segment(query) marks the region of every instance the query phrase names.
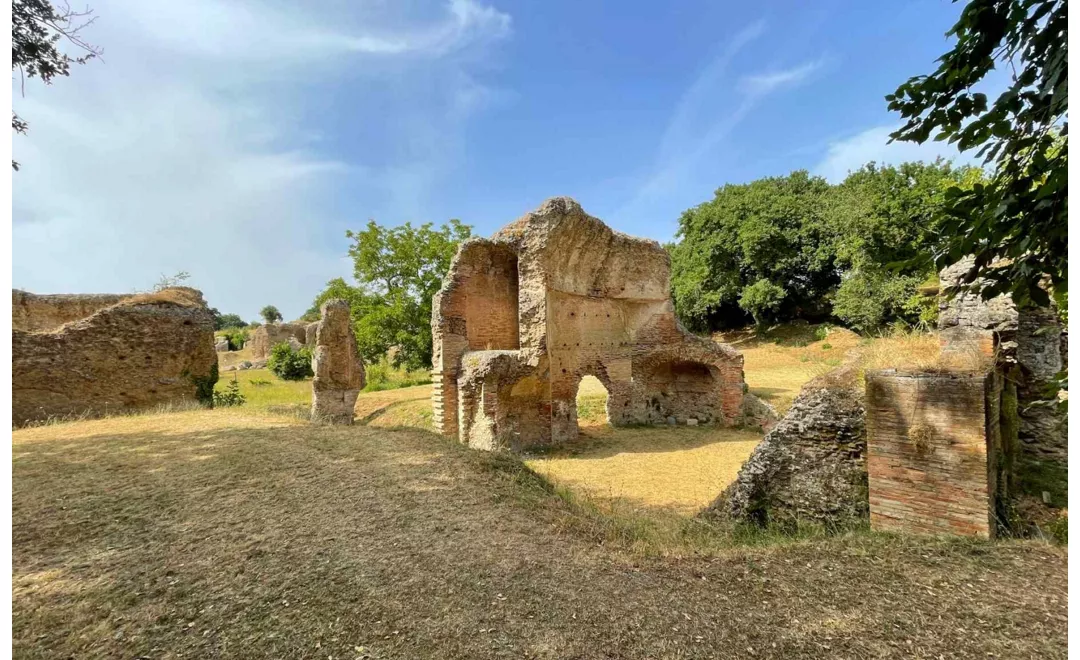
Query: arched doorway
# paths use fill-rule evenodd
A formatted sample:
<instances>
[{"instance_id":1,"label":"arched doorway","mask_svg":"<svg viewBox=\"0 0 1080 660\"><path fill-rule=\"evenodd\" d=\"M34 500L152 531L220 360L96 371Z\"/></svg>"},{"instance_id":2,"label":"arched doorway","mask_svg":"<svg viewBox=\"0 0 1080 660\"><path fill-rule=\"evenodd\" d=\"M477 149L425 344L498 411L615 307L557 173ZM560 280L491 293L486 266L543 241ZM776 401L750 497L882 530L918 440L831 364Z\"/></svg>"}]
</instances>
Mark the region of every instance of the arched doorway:
<instances>
[{"instance_id":1,"label":"arched doorway","mask_svg":"<svg viewBox=\"0 0 1080 660\"><path fill-rule=\"evenodd\" d=\"M578 383L575 400L577 412L577 420L579 429L608 426L610 422L607 413L609 394L608 390L598 378L592 375L584 375Z\"/></svg>"}]
</instances>

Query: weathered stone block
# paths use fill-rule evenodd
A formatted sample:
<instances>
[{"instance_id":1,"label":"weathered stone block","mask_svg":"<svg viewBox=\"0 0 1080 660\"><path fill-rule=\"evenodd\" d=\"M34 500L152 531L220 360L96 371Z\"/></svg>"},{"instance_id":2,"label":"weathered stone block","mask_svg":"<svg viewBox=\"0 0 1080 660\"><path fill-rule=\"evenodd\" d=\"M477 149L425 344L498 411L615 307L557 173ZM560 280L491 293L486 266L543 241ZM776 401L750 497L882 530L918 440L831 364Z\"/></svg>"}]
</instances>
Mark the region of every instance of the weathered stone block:
<instances>
[{"instance_id":1,"label":"weathered stone block","mask_svg":"<svg viewBox=\"0 0 1080 660\"><path fill-rule=\"evenodd\" d=\"M365 386L365 372L352 327L349 301L334 298L321 306L321 319L317 325L312 367L314 374L313 383L312 416L313 420L337 424L352 424L355 405L359 392Z\"/></svg>"}]
</instances>

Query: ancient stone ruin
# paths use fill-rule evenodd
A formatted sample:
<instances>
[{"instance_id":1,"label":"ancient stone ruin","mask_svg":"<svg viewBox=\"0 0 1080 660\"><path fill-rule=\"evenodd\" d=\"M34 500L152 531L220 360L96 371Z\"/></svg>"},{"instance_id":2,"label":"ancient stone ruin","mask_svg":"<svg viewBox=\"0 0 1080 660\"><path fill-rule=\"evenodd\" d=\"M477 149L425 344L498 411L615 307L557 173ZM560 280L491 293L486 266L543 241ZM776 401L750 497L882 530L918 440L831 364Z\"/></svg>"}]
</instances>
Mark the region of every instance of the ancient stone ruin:
<instances>
[{"instance_id":1,"label":"ancient stone ruin","mask_svg":"<svg viewBox=\"0 0 1080 660\"><path fill-rule=\"evenodd\" d=\"M951 298L942 297L939 320L943 352L979 352L993 358L994 367L1003 377L1002 405L1007 415L1011 410L1019 421L1014 433L1019 442L1015 457L1016 493L1025 493L1036 498L1049 500L1057 506L1065 506L1067 486L1067 420L1056 406L1039 404L1046 398L1045 387L1064 366L1066 358L1061 340L1063 333L1056 311L1051 306L1018 310L1007 294L984 301L978 293L961 291ZM940 272L941 287L945 289L959 286L974 262L969 257ZM1011 440L1007 437L1002 441L1008 446Z\"/></svg>"},{"instance_id":2,"label":"ancient stone ruin","mask_svg":"<svg viewBox=\"0 0 1080 660\"><path fill-rule=\"evenodd\" d=\"M314 375L312 386L312 419L335 424L352 424L355 405L359 392L365 386L365 371L351 324L350 306L347 300L333 299L321 305L321 320L316 323L315 346L312 364Z\"/></svg>"},{"instance_id":3,"label":"ancient stone ruin","mask_svg":"<svg viewBox=\"0 0 1080 660\"><path fill-rule=\"evenodd\" d=\"M476 448L513 450L574 440L578 435L576 397L579 381L586 375L596 376L608 391L607 416L611 425L678 423L738 423L744 398L743 357L730 347L688 334L676 321L670 296L670 266L667 252L655 241L634 238L614 231L568 198L555 198L496 233L491 239L475 238L462 244L433 303L433 389L434 423L437 431Z\"/></svg>"},{"instance_id":4,"label":"ancient stone ruin","mask_svg":"<svg viewBox=\"0 0 1080 660\"><path fill-rule=\"evenodd\" d=\"M148 294L126 295L39 295L13 290L12 383L12 412L15 425L67 415L96 415L145 409L167 403L209 401L217 376L217 358L214 350L212 318L199 291L181 287Z\"/></svg>"},{"instance_id":5,"label":"ancient stone ruin","mask_svg":"<svg viewBox=\"0 0 1080 660\"><path fill-rule=\"evenodd\" d=\"M958 534L986 538L995 536L1004 510L1005 484L1001 476L1007 464L1001 439L1001 376L997 373L905 373L889 370L866 374L869 498L871 527L879 530Z\"/></svg>"},{"instance_id":6,"label":"ancient stone ruin","mask_svg":"<svg viewBox=\"0 0 1080 660\"><path fill-rule=\"evenodd\" d=\"M248 341L252 360L262 360L268 358L274 345L292 340L294 347L311 346L308 342L308 327L315 324L299 323L267 323L255 328Z\"/></svg>"},{"instance_id":7,"label":"ancient stone ruin","mask_svg":"<svg viewBox=\"0 0 1080 660\"><path fill-rule=\"evenodd\" d=\"M767 434L741 469L735 481L704 512L705 517L720 516L744 522L787 525L802 522L812 522L832 528L845 528L860 522L867 517L867 488L865 411L862 393L844 374L817 378L804 386L788 412Z\"/></svg>"}]
</instances>

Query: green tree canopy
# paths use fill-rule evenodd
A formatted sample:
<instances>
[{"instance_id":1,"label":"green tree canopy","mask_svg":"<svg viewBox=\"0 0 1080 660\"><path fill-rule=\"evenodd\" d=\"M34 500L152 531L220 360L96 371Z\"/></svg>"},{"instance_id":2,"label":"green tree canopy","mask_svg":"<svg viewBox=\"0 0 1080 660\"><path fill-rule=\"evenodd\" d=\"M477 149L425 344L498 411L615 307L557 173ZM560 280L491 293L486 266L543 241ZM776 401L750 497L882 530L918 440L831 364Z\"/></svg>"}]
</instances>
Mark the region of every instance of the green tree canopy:
<instances>
[{"instance_id":1,"label":"green tree canopy","mask_svg":"<svg viewBox=\"0 0 1080 660\"><path fill-rule=\"evenodd\" d=\"M932 253L940 241L939 222L947 191L955 186L970 188L984 179L979 168L953 168L945 161L884 166L871 163L850 174L841 184L832 185L803 171L720 188L713 199L682 214L677 244L668 246L672 256L672 289L677 311L686 324L699 330L746 324L751 318L757 325L800 318L815 320L833 317L862 332L896 321L911 325L933 323L937 304L919 292L920 286L936 276L933 263L918 257Z\"/></svg>"},{"instance_id":2,"label":"green tree canopy","mask_svg":"<svg viewBox=\"0 0 1080 660\"><path fill-rule=\"evenodd\" d=\"M459 244L471 235L471 227L453 219L437 229L429 222L415 228L410 222L398 227L386 228L370 220L365 230L345 233L352 243L347 254L353 259L356 285L350 285L340 278L330 281L324 291L317 296L308 314L317 317L319 305L332 298L344 298L350 301L358 345L364 359L373 362L384 356L392 346L396 346L395 363L412 369L430 366L432 357L431 310L432 298L439 288Z\"/></svg>"},{"instance_id":3,"label":"green tree canopy","mask_svg":"<svg viewBox=\"0 0 1080 660\"><path fill-rule=\"evenodd\" d=\"M828 237L829 227L825 210L830 187L824 179L799 170L786 177L771 177L744 184L728 184L717 190L713 199L683 213L675 244L672 248L672 293L681 317L690 326L698 329L744 324L751 316L769 320L826 314L823 299L839 282Z\"/></svg>"},{"instance_id":4,"label":"green tree canopy","mask_svg":"<svg viewBox=\"0 0 1080 660\"><path fill-rule=\"evenodd\" d=\"M283 318L278 309L272 305L267 305L260 310L260 315L266 323L274 323L282 320Z\"/></svg>"},{"instance_id":5,"label":"green tree canopy","mask_svg":"<svg viewBox=\"0 0 1080 660\"><path fill-rule=\"evenodd\" d=\"M938 59L939 65L932 74L912 77L886 98L891 108L908 121L892 135L892 139L920 143L930 139L953 143L962 151L974 150L993 169L990 179L967 188L957 187L948 193L940 226L944 241L934 255L939 268L973 253L976 265L966 276L967 283L985 277L984 297L1010 292L1018 305L1049 302L1047 292L1039 285L1046 273L1058 294L1067 292L1067 91L1067 3L1063 0L969 0L959 19L946 36L956 38L953 48ZM972 89L992 70L1003 65L1011 77L1010 86L989 106L987 96Z\"/></svg>"},{"instance_id":6,"label":"green tree canopy","mask_svg":"<svg viewBox=\"0 0 1080 660\"><path fill-rule=\"evenodd\" d=\"M248 325L238 314L214 314L215 330L219 330L227 328L242 328ZM212 312L217 312L215 308Z\"/></svg>"}]
</instances>

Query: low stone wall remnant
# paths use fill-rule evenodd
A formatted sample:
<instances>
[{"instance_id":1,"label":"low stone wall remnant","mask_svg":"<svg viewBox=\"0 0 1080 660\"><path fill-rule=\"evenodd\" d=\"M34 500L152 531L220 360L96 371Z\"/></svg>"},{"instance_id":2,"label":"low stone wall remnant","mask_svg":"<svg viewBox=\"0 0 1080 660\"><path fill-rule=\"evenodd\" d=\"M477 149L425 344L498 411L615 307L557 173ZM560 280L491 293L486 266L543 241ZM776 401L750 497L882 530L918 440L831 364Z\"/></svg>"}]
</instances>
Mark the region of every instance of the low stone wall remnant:
<instances>
[{"instance_id":1,"label":"low stone wall remnant","mask_svg":"<svg viewBox=\"0 0 1080 660\"><path fill-rule=\"evenodd\" d=\"M21 317L12 334L12 403L13 423L18 424L71 415L99 415L148 409L163 404L186 402L209 402L218 374L213 338L213 320L200 292L183 286L149 294L122 296L87 296L84 302L77 296L35 296L16 291L33 302L16 308L14 314ZM70 319L76 309L91 309L89 316L54 325L58 319ZM49 328L34 332L19 328ZM101 303L113 299L118 301L102 307Z\"/></svg>"},{"instance_id":2,"label":"low stone wall remnant","mask_svg":"<svg viewBox=\"0 0 1080 660\"><path fill-rule=\"evenodd\" d=\"M787 525L803 522L822 524L832 528L844 528L864 521L868 513L867 494L865 412L861 393L849 384L820 377L805 386L788 411L767 434L741 469L736 479L704 512L705 517L725 517L744 522Z\"/></svg>"},{"instance_id":3,"label":"low stone wall remnant","mask_svg":"<svg viewBox=\"0 0 1080 660\"><path fill-rule=\"evenodd\" d=\"M255 328L251 334L248 342L252 359L257 360L268 358L272 347L280 343L294 341L293 347L302 347L307 345L308 333L308 323L267 323Z\"/></svg>"}]
</instances>

